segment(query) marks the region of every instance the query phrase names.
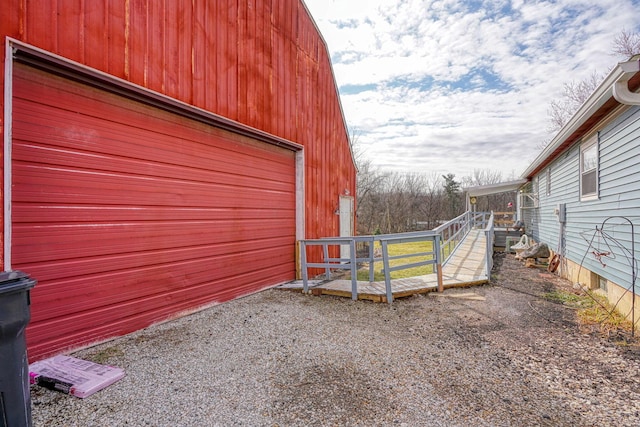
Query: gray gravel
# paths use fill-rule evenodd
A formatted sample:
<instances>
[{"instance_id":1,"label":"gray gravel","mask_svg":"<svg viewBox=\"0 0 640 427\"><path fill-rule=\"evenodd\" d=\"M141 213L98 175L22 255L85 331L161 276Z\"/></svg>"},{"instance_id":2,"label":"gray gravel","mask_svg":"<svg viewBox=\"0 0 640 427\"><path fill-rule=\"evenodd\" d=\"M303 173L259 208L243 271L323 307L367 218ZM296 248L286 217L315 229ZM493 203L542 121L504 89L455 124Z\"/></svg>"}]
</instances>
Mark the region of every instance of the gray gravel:
<instances>
[{"instance_id":1,"label":"gray gravel","mask_svg":"<svg viewBox=\"0 0 640 427\"><path fill-rule=\"evenodd\" d=\"M384 426L640 426L640 353L635 345L618 346L596 335L580 332L573 311L540 297L559 281L508 258L499 261L492 285L400 299L390 305L323 296L317 297L274 289L230 302L75 353L76 357L123 367L127 373L125 379L83 400L32 385L34 426Z\"/></svg>"}]
</instances>

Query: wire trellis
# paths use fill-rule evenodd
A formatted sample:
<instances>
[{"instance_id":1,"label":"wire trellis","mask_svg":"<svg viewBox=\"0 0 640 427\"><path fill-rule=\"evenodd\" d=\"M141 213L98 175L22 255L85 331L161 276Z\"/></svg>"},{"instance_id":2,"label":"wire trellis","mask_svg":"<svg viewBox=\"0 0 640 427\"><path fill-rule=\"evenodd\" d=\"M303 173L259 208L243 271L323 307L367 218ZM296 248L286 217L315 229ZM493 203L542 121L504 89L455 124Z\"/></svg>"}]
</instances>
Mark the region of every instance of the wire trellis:
<instances>
[{"instance_id":1,"label":"wire trellis","mask_svg":"<svg viewBox=\"0 0 640 427\"><path fill-rule=\"evenodd\" d=\"M635 304L636 294L635 287L638 269L638 262L635 256L635 231L633 222L628 217L620 216L610 216L603 221L599 228L597 225L594 230L585 231L580 233L581 237L587 242L588 246L580 263L577 277L579 278L582 267L587 256L591 254L605 269L609 260L616 260L616 254L615 248L619 249L619 254L623 257L630 269L630 286L624 288L624 291L610 310L588 292L587 295L609 314L603 321L611 317L616 310L621 300L627 293L631 292L632 296L631 303L631 314L632 328L631 333L634 337L634 332L638 321L635 320ZM619 239L613 236L612 232L606 231L605 226L611 227L624 226L630 226L631 242L631 249L627 248ZM623 223L607 224L615 219L623 220ZM590 239L586 237L591 233Z\"/></svg>"}]
</instances>

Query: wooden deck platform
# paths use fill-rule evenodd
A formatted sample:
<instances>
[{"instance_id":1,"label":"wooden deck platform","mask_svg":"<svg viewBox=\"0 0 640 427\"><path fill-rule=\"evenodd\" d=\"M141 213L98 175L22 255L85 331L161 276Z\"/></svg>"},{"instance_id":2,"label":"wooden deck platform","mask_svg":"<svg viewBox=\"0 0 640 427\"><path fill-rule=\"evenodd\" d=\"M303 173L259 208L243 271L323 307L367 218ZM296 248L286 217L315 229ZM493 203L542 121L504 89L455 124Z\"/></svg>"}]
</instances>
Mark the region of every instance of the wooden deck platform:
<instances>
[{"instance_id":1,"label":"wooden deck platform","mask_svg":"<svg viewBox=\"0 0 640 427\"><path fill-rule=\"evenodd\" d=\"M483 230L471 230L464 240L460 243L443 268L443 280L444 288L464 287L488 283L488 276L486 270L486 239ZM437 291L437 277L435 273L426 275L400 279L391 280L393 298L400 298L422 293ZM309 289L313 295L333 295L351 298L351 280L333 280L327 281L309 280ZM366 281L357 281L358 299L364 299L379 302L387 302L385 281L370 282ZM303 284L301 279L278 286L277 288L288 290L303 290Z\"/></svg>"}]
</instances>

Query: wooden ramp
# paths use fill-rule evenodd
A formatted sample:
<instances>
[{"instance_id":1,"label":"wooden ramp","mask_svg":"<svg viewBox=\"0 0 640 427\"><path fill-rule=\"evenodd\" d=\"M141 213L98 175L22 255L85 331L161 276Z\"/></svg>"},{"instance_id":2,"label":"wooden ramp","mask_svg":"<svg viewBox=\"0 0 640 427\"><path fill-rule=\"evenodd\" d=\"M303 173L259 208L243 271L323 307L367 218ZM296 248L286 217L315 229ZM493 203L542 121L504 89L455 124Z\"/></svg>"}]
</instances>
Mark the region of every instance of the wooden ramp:
<instances>
[{"instance_id":1,"label":"wooden ramp","mask_svg":"<svg viewBox=\"0 0 640 427\"><path fill-rule=\"evenodd\" d=\"M486 270L486 239L484 231L473 229L456 248L443 268L443 280L444 288L463 287L488 283L488 276ZM391 280L392 294L394 299L428 292L437 291L437 278L436 273L408 278ZM331 295L342 296L352 298L351 290L352 284L351 280L333 280L327 281L309 280L309 289L313 295ZM377 302L387 302L385 285L384 281L371 282L365 281L357 281L358 299L365 299ZM303 290L303 284L302 279L278 286L279 289L296 290Z\"/></svg>"}]
</instances>

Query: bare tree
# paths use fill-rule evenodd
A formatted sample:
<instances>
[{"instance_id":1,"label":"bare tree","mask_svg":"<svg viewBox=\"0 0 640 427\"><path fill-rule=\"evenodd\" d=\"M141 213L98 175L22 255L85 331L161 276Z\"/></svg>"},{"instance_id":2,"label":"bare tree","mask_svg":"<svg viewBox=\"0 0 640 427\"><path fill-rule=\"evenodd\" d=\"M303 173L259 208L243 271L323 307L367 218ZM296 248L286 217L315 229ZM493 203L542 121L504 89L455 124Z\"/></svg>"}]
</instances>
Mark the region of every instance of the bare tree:
<instances>
[{"instance_id":1,"label":"bare tree","mask_svg":"<svg viewBox=\"0 0 640 427\"><path fill-rule=\"evenodd\" d=\"M401 173L397 172L389 173L371 173L370 169L360 169L359 173L368 176L367 182L371 183L367 191L358 191L358 234L393 233L433 228L439 219L447 218L443 210L445 206L442 186L436 174Z\"/></svg>"},{"instance_id":2,"label":"bare tree","mask_svg":"<svg viewBox=\"0 0 640 427\"><path fill-rule=\"evenodd\" d=\"M371 194L376 192L383 184L388 174L383 173L378 167L374 166L371 160L363 158L357 163L358 170L357 175L357 197L358 201L356 214L360 215L362 209L367 208L367 203L370 201L368 196Z\"/></svg>"},{"instance_id":3,"label":"bare tree","mask_svg":"<svg viewBox=\"0 0 640 427\"><path fill-rule=\"evenodd\" d=\"M447 220L459 214L464 207L461 201L460 183L456 181L453 174L441 176L435 172L427 173L415 173L383 172L368 158L356 135L352 139L354 155L358 169L357 182L357 234L362 235L380 233L393 233L435 228L441 220ZM475 185L501 182L502 173L486 170L475 170L473 176L462 178L463 183Z\"/></svg>"},{"instance_id":4,"label":"bare tree","mask_svg":"<svg viewBox=\"0 0 640 427\"><path fill-rule=\"evenodd\" d=\"M476 211L488 211L503 212L513 208L515 205L517 194L515 191L506 192L488 195L477 198ZM478 186L496 184L506 181L504 180L502 172L488 169L474 169L473 174L462 178L462 182L464 187ZM512 174L505 180L512 180L516 177ZM511 208L508 207L511 202Z\"/></svg>"},{"instance_id":5,"label":"bare tree","mask_svg":"<svg viewBox=\"0 0 640 427\"><path fill-rule=\"evenodd\" d=\"M489 169L477 169L476 167L471 175L466 176L461 179L462 185L463 187L467 187L485 185L495 184L499 183L503 181L502 173L503 172Z\"/></svg>"},{"instance_id":6,"label":"bare tree","mask_svg":"<svg viewBox=\"0 0 640 427\"><path fill-rule=\"evenodd\" d=\"M620 34L618 34L614 40L613 45L612 53L617 56L627 59L632 57L635 55L640 53L640 33L636 33L623 29Z\"/></svg>"},{"instance_id":7,"label":"bare tree","mask_svg":"<svg viewBox=\"0 0 640 427\"><path fill-rule=\"evenodd\" d=\"M438 221L443 219L442 213L443 211L444 199L442 191L442 182L438 173L432 172L429 174L423 174L422 192L419 197L419 202L416 211L416 228L429 230L434 228L438 225Z\"/></svg>"},{"instance_id":8,"label":"bare tree","mask_svg":"<svg viewBox=\"0 0 640 427\"><path fill-rule=\"evenodd\" d=\"M603 77L594 71L589 77L581 81L572 81L563 85L563 92L560 98L552 100L547 111L550 121L549 132L554 133L560 130L593 92L601 82Z\"/></svg>"},{"instance_id":9,"label":"bare tree","mask_svg":"<svg viewBox=\"0 0 640 427\"><path fill-rule=\"evenodd\" d=\"M548 130L551 134L560 130L593 92L601 82L604 76L594 71L590 76L581 81L573 81L564 84L562 94L560 98L552 100L547 111L550 124ZM613 42L612 54L623 60L626 60L637 54L640 54L640 33L630 31L623 29L615 38ZM544 148L550 141L545 141L540 148Z\"/></svg>"},{"instance_id":10,"label":"bare tree","mask_svg":"<svg viewBox=\"0 0 640 427\"><path fill-rule=\"evenodd\" d=\"M396 172L389 175L387 182L385 202L384 206L385 210L385 232L389 233L406 232L407 224L409 220L409 208L410 204L406 183L405 175Z\"/></svg>"},{"instance_id":11,"label":"bare tree","mask_svg":"<svg viewBox=\"0 0 640 427\"><path fill-rule=\"evenodd\" d=\"M376 224L376 207L379 202L378 197L378 191L382 187L387 175L381 171L372 162L367 156L365 147L360 141L361 132L356 128L350 129L350 138L352 146L352 150L357 169L356 184L356 196L357 200L356 207L357 224L358 234L367 234Z\"/></svg>"}]
</instances>

